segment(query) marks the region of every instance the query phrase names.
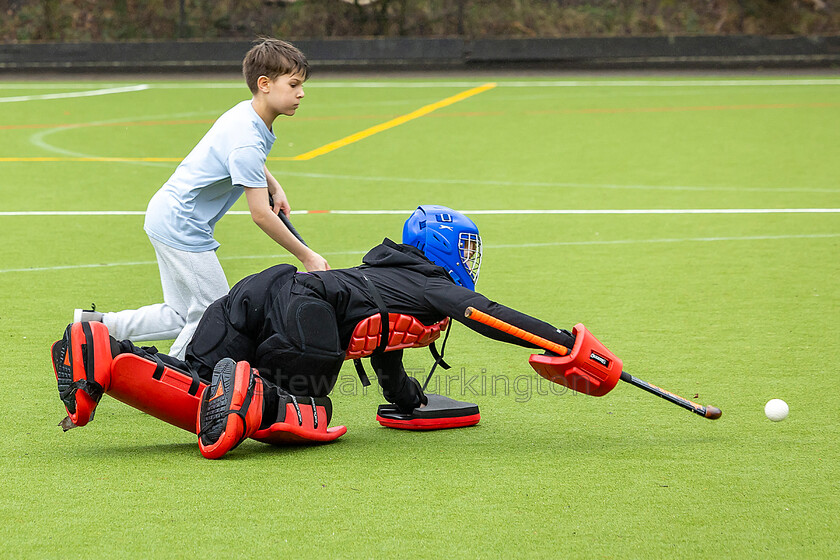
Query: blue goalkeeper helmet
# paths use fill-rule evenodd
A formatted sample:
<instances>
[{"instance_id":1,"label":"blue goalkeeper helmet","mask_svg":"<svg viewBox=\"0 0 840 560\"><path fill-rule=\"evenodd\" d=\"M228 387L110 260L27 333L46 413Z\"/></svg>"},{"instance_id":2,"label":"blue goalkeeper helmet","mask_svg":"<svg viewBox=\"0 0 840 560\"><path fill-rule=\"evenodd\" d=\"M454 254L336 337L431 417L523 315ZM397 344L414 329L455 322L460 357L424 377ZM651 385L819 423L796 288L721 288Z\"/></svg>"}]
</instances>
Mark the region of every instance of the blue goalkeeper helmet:
<instances>
[{"instance_id":1,"label":"blue goalkeeper helmet","mask_svg":"<svg viewBox=\"0 0 840 560\"><path fill-rule=\"evenodd\" d=\"M480 269L481 259L481 238L477 227L474 222L461 213L444 206L430 205L420 205L404 224L402 242L420 249L430 261L446 270L455 283L474 291Z\"/></svg>"}]
</instances>

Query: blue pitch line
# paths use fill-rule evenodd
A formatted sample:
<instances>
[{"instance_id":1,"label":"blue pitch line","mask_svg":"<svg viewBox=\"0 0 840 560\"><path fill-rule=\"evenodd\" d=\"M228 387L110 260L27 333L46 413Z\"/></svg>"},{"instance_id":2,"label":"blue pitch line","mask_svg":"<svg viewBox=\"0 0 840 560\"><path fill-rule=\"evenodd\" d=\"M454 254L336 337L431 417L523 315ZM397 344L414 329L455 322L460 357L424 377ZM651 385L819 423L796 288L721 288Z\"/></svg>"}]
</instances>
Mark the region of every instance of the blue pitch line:
<instances>
[{"instance_id":1,"label":"blue pitch line","mask_svg":"<svg viewBox=\"0 0 840 560\"><path fill-rule=\"evenodd\" d=\"M603 240L513 244L486 245L484 250L505 249L542 248L568 246L617 245L663 243L704 242L749 241L810 239L830 239L840 237L840 233L824 234L776 235L729 237L666 238L641 240ZM136 261L134 262L70 265L47 267L37 267L6 269L0 269L0 273L36 272L103 268L130 266L143 266L156 265L157 261ZM289 259L292 255L274 255L256 255L220 257L220 261L235 260L266 259ZM349 250L351 251L321 252L325 256L363 255L369 250Z\"/></svg>"}]
</instances>

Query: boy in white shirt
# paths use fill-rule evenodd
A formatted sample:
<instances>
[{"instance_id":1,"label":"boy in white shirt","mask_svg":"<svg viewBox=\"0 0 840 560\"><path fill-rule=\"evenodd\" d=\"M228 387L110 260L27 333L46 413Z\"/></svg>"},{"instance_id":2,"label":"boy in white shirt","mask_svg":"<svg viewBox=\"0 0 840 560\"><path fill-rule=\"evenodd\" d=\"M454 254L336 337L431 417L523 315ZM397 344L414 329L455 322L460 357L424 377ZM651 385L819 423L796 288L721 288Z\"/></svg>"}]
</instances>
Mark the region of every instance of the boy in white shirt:
<instances>
[{"instance_id":1,"label":"boy in white shirt","mask_svg":"<svg viewBox=\"0 0 840 560\"><path fill-rule=\"evenodd\" d=\"M284 191L264 165L275 140L272 124L279 115L293 116L304 96L303 84L310 74L305 56L291 44L275 39L263 39L247 53L243 62L243 74L254 98L239 103L221 116L151 200L147 208L144 228L154 248L160 270L164 303L146 306L139 309L108 313L76 309L73 321L102 321L115 338L142 341L176 338L168 354L183 359L185 350L205 309L214 301L229 292L227 280L215 252L219 244L213 237L215 224L244 192L253 221L270 237L294 255L308 271L329 270L327 261L298 240L278 216L279 211L290 214L290 207ZM269 194L273 199L273 207L269 203Z\"/></svg>"}]
</instances>

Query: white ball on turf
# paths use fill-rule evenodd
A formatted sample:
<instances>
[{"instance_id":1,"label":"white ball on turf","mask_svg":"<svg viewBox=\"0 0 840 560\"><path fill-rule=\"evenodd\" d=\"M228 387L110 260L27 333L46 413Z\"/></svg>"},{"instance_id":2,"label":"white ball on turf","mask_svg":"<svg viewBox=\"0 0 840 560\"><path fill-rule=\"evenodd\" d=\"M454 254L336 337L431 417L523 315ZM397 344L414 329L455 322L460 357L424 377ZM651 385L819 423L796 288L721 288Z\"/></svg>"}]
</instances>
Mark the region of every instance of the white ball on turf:
<instances>
[{"instance_id":1,"label":"white ball on turf","mask_svg":"<svg viewBox=\"0 0 840 560\"><path fill-rule=\"evenodd\" d=\"M770 421L778 422L783 420L788 416L789 408L786 402L780 399L770 399L765 406L765 414Z\"/></svg>"}]
</instances>

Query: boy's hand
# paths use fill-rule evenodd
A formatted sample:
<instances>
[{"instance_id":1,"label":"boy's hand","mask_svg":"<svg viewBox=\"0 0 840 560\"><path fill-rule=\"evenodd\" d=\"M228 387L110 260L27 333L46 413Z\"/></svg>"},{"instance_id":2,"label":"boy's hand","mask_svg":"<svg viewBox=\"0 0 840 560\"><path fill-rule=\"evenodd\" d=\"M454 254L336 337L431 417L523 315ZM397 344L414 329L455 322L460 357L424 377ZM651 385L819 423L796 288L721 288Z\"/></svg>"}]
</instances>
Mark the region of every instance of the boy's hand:
<instances>
[{"instance_id":1,"label":"boy's hand","mask_svg":"<svg viewBox=\"0 0 840 560\"><path fill-rule=\"evenodd\" d=\"M320 255L311 250L307 256L300 260L308 272L330 270L329 262Z\"/></svg>"},{"instance_id":2,"label":"boy's hand","mask_svg":"<svg viewBox=\"0 0 840 560\"><path fill-rule=\"evenodd\" d=\"M292 213L292 208L289 204L289 199L286 198L286 193L283 192L283 189L278 189L278 192L271 195L274 200L274 204L270 209L276 214L280 214L281 211L287 216Z\"/></svg>"},{"instance_id":3,"label":"boy's hand","mask_svg":"<svg viewBox=\"0 0 840 560\"><path fill-rule=\"evenodd\" d=\"M278 214L282 211L286 216L290 215L291 209L286 194L279 183L268 170L265 166L265 171L269 196L273 202L272 209L275 214Z\"/></svg>"},{"instance_id":4,"label":"boy's hand","mask_svg":"<svg viewBox=\"0 0 840 560\"><path fill-rule=\"evenodd\" d=\"M269 185L269 193L273 203L272 210L275 214L279 214L281 211L287 216L289 216L291 211L290 205L283 189L277 183L274 193Z\"/></svg>"}]
</instances>

